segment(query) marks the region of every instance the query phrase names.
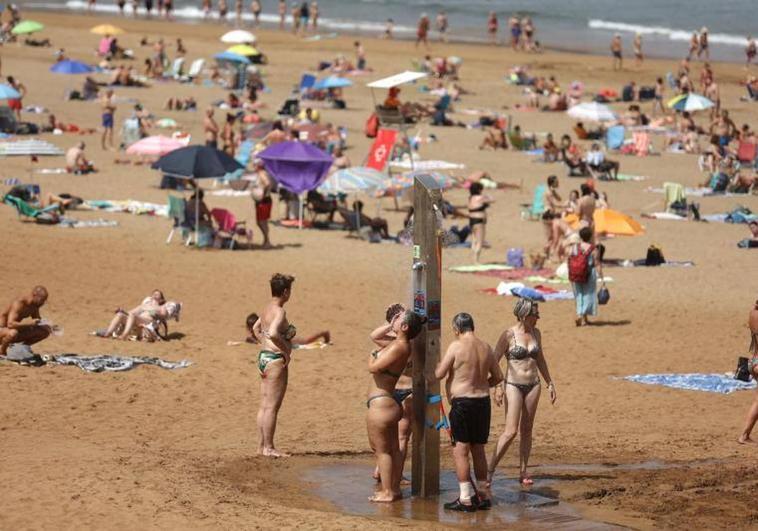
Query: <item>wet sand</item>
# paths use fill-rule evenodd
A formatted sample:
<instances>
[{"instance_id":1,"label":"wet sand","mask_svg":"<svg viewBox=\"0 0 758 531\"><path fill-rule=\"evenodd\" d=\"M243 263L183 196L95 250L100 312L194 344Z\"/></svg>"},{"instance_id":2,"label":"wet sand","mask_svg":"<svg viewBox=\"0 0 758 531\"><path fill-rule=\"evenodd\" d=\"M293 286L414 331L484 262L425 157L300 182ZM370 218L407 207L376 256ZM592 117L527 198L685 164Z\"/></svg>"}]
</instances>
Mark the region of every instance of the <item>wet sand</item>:
<instances>
[{"instance_id":1,"label":"wet sand","mask_svg":"<svg viewBox=\"0 0 758 531\"><path fill-rule=\"evenodd\" d=\"M40 282L48 287L51 297L42 314L65 327L65 335L40 344L38 352L117 353L193 360L193 367L172 373L147 366L121 374L85 374L75 368L0 366L0 485L0 526L4 528L258 528L440 527L434 523L345 515L301 481L309 470L338 458L361 466L371 462L364 426L367 336L389 303L409 298L411 250L399 245L371 245L337 232L272 229L273 251L198 251L165 242L171 222L147 216L75 212L77 219L117 219L118 228L68 229L21 223L10 208L2 207L3 247L2 304ZM555 408L543 399L536 422L532 464L683 462L719 459L694 469L618 470L601 475L573 471L560 488L560 497L591 520L637 527L749 527L756 524L754 448L735 444L753 392L720 395L640 385L611 378L640 372L731 372L747 346L746 314L756 297L755 255L735 245L748 234L745 225L680 223L644 219L645 237L609 239L607 257L640 258L654 242L669 260L694 260L695 268L610 269L612 299L598 318L605 326L576 329L572 301L543 304L540 326L559 397ZM296 352L277 433L277 445L295 457L275 462L256 457L259 384L253 347L226 347L226 340L243 338L245 316L265 304L270 274L279 271L297 276L288 313L300 331L331 329L335 344L324 350ZM521 152L479 152L480 131L423 126L423 135L434 133L440 141L422 146L422 157L465 163L468 170L487 170L500 180L523 184L522 190L497 191L489 213L487 261L503 261L507 247L542 247L542 225L520 220L520 203L529 202L534 186L553 173L560 177L563 196L580 183L566 178L563 167L535 163ZM509 65L529 63L535 74L556 75L563 86L580 78L591 91L636 79L647 85L676 65L671 61L650 61L641 71L611 72L609 58L567 54L517 55L498 47L435 44L432 53L463 57L462 85L473 92L456 107L498 110L524 100L519 90L502 81ZM100 151L98 135L40 135L65 149L82 139L100 172L86 176L34 174L44 193L65 191L90 199L133 199L163 203L167 194L156 188L159 176L144 166L114 165L113 154ZM96 103L62 102L64 90L81 86L80 77L49 74L53 50L7 45L0 48L3 75L16 75L30 90L24 103L48 106L61 121L97 128L100 109ZM107 323L114 308L135 303L157 286L185 305L181 322L170 327L184 338L157 344L107 342L86 335ZM373 104L364 82L405 69L423 53L408 42L365 41L372 76L356 77L354 87L346 89L347 111L322 110L323 120L348 126L349 158L361 163L370 144L361 131ZM271 63L264 70L272 92L261 96L271 117L304 71L340 52L352 56L352 37L308 43L287 34L261 30L259 40ZM624 173L650 176L644 182L600 183L614 207L636 217L644 210L663 210L663 196L643 191L671 180L691 186L702 180L694 156L668 154L645 158L618 156ZM444 273L443 323L463 309L473 314L480 334L492 343L512 321L512 299L484 295L476 290L497 286L492 277ZM140 37L184 38L189 60L221 51L222 26L113 20L130 32L118 40L135 51L137 68L152 50L138 47ZM173 117L199 141L202 113L161 111L168 96L194 96L202 109L227 94L222 88L159 82L149 89L115 89L118 97L137 98L159 117ZM105 19L37 12L32 16L52 28L43 33L75 59L93 61L98 38L85 30ZM716 64L724 104L739 123L758 124L758 109L740 101L742 68ZM563 114L510 111L514 121L529 131L552 131L557 139L574 124ZM702 213L721 213L741 203L758 212L756 197L699 199ZM254 226L251 199L207 196L209 207L227 207ZM28 179L28 157L2 159L0 177ZM471 263L467 249L445 250L443 267ZM511 479L517 472L517 453L510 451L500 469ZM404 215L385 209L391 231L398 231ZM40 159L37 168L64 166L60 157ZM503 428L503 413L493 415L492 440ZM421 101L426 96L406 86L400 96ZM446 194L454 204L465 204L464 190ZM354 487L370 494L374 485L368 476ZM115 119L119 125L131 106L120 102ZM554 471L535 470L536 488ZM453 467L445 445L443 467ZM452 118L473 122L473 116L453 114ZM443 325L443 346L452 338Z\"/></svg>"}]
</instances>

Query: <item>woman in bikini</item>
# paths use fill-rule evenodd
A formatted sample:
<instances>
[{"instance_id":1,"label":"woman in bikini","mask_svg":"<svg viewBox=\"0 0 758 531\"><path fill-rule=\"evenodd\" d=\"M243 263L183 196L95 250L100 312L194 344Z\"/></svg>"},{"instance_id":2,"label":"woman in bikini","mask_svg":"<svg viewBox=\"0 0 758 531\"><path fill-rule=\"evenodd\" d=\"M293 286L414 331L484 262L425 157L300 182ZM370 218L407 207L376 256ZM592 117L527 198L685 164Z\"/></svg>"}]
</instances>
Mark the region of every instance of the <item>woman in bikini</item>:
<instances>
[{"instance_id":1,"label":"woman in bikini","mask_svg":"<svg viewBox=\"0 0 758 531\"><path fill-rule=\"evenodd\" d=\"M398 425L398 438L401 463L400 473L401 481L412 429L413 415L412 378L411 371L413 365L409 362L403 371L395 386L393 396L402 409L402 417ZM386 323L374 330L370 335L371 339L378 347L383 348L389 345L396 337L391 329L394 318L405 311L405 307L401 304L397 303L388 307L385 314ZM380 482L380 472L377 464L373 474L374 479Z\"/></svg>"},{"instance_id":2,"label":"woman in bikini","mask_svg":"<svg viewBox=\"0 0 758 531\"><path fill-rule=\"evenodd\" d=\"M749 363L750 370L754 379L758 380L758 301L756 301L754 306L749 315L748 325L751 333L751 343L749 348L749 352L752 357ZM743 431L737 441L741 444L756 444L757 441L753 440L750 436L753 429L758 419L758 391L757 391L753 402L748 412Z\"/></svg>"},{"instance_id":3,"label":"woman in bikini","mask_svg":"<svg viewBox=\"0 0 758 531\"><path fill-rule=\"evenodd\" d=\"M396 337L384 347L371 353L369 357L368 366L371 377L367 397L367 428L370 445L376 455L381 483L380 489L369 500L373 502L391 502L402 498L400 487L402 462L398 439L398 424L402 418L402 409L394 395L395 387L408 362L411 352L411 340L418 335L424 322L421 316L409 310L404 310L393 317L386 334L393 333Z\"/></svg>"},{"instance_id":4,"label":"woman in bikini","mask_svg":"<svg viewBox=\"0 0 758 531\"><path fill-rule=\"evenodd\" d=\"M506 330L500 337L495 349L495 354L498 360L505 356L507 360L504 383L495 389L495 401L498 406L503 405L503 396L507 401L505 430L499 438L488 466L488 482L491 486L496 467L507 451L517 434L520 434L520 482L522 486L528 486L534 483L527 473L527 466L532 444L532 432L534 419L541 392L540 373L547 383L551 404L555 403L557 396L543 352L540 331L536 327L539 316L538 304L533 300L519 299L514 308L514 314L518 320L518 324Z\"/></svg>"},{"instance_id":5,"label":"woman in bikini","mask_svg":"<svg viewBox=\"0 0 758 531\"><path fill-rule=\"evenodd\" d=\"M288 322L284 306L289 301L294 277L277 273L270 280L272 298L262 311L259 318L253 327L253 336L260 339L261 348L257 360L261 379L260 392L260 405L257 417L257 424L260 438L258 454L268 457L288 457L288 454L277 451L274 445L274 437L278 413L287 389L288 377L288 368L292 347L292 342L296 335L296 328Z\"/></svg>"},{"instance_id":6,"label":"woman in bikini","mask_svg":"<svg viewBox=\"0 0 758 531\"><path fill-rule=\"evenodd\" d=\"M470 197L468 202L469 220L472 236L472 249L474 256L475 262L479 264L479 259L485 239L485 228L487 221L487 217L486 210L494 200L492 198L482 193L484 186L479 182L475 182L470 185Z\"/></svg>"}]
</instances>

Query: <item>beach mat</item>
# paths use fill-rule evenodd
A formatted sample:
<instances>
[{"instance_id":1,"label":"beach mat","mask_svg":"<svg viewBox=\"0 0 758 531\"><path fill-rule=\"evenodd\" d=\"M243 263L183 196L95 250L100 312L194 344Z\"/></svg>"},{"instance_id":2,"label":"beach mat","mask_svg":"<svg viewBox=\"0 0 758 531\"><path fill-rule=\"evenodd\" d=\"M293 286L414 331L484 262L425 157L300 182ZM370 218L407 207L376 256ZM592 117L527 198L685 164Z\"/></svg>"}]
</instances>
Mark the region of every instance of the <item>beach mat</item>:
<instances>
[{"instance_id":1,"label":"beach mat","mask_svg":"<svg viewBox=\"0 0 758 531\"><path fill-rule=\"evenodd\" d=\"M451 266L448 270L452 272L463 273L475 273L487 271L502 271L514 269L513 267L500 263L490 263L488 264L475 264L456 266Z\"/></svg>"},{"instance_id":2,"label":"beach mat","mask_svg":"<svg viewBox=\"0 0 758 531\"><path fill-rule=\"evenodd\" d=\"M549 279L554 276L556 270L545 268L536 270L529 268L515 268L506 270L493 269L473 272L477 275L495 277L504 280L517 280L526 279L530 277L540 277L540 280L545 279Z\"/></svg>"},{"instance_id":3,"label":"beach mat","mask_svg":"<svg viewBox=\"0 0 758 531\"><path fill-rule=\"evenodd\" d=\"M603 259L603 266L616 267L692 267L696 264L692 261L667 261L661 264L654 266L647 266L644 259L631 260L627 259Z\"/></svg>"},{"instance_id":4,"label":"beach mat","mask_svg":"<svg viewBox=\"0 0 758 531\"><path fill-rule=\"evenodd\" d=\"M740 390L748 390L756 388L756 381L746 382L734 379L732 374L726 373L722 374L714 373L691 373L689 374L644 374L632 375L624 377L622 379L638 383L650 385L659 385L676 389L691 390L727 394Z\"/></svg>"}]
</instances>

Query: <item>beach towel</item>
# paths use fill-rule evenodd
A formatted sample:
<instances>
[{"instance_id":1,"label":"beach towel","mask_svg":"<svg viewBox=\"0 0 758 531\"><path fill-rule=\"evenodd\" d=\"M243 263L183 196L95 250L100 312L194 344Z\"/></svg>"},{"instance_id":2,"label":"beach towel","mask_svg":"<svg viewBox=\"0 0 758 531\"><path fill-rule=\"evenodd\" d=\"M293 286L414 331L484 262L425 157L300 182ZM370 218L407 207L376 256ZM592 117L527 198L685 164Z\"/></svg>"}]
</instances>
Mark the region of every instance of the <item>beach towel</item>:
<instances>
[{"instance_id":1,"label":"beach towel","mask_svg":"<svg viewBox=\"0 0 758 531\"><path fill-rule=\"evenodd\" d=\"M191 365L191 362L187 360L181 360L176 362L166 361L156 357L140 357L109 355L101 355L89 357L82 357L76 354L67 353L58 355L42 356L43 360L48 363L60 365L74 365L87 372L118 372L130 370L139 365L151 365L170 370L185 368Z\"/></svg>"},{"instance_id":2,"label":"beach towel","mask_svg":"<svg viewBox=\"0 0 758 531\"><path fill-rule=\"evenodd\" d=\"M687 187L683 190L687 196L698 197L703 197L716 196L721 197L746 196L746 193L716 192L715 192L710 188L695 188ZM664 188L649 187L644 190L651 193L665 193Z\"/></svg>"},{"instance_id":3,"label":"beach towel","mask_svg":"<svg viewBox=\"0 0 758 531\"><path fill-rule=\"evenodd\" d=\"M643 181L648 179L650 177L644 176L628 174L620 173L617 176L616 180L619 181Z\"/></svg>"},{"instance_id":4,"label":"beach towel","mask_svg":"<svg viewBox=\"0 0 758 531\"><path fill-rule=\"evenodd\" d=\"M644 259L633 260L625 259L603 259L603 266L620 267L692 267L696 264L692 261L667 261L656 266L647 266Z\"/></svg>"},{"instance_id":5,"label":"beach towel","mask_svg":"<svg viewBox=\"0 0 758 531\"><path fill-rule=\"evenodd\" d=\"M670 212L655 212L651 213L643 213L642 217L653 219L663 220L680 221L687 221L688 218L685 216L681 216L677 214Z\"/></svg>"},{"instance_id":6,"label":"beach towel","mask_svg":"<svg viewBox=\"0 0 758 531\"><path fill-rule=\"evenodd\" d=\"M79 220L71 218L61 218L58 224L59 227L72 228L93 228L114 227L118 226L118 221L100 219L92 220Z\"/></svg>"},{"instance_id":7,"label":"beach towel","mask_svg":"<svg viewBox=\"0 0 758 531\"><path fill-rule=\"evenodd\" d=\"M460 273L473 273L487 271L502 270L509 270L513 269L512 267L504 264L494 263L488 264L476 264L457 266L453 266L449 268L449 271Z\"/></svg>"},{"instance_id":8,"label":"beach towel","mask_svg":"<svg viewBox=\"0 0 758 531\"><path fill-rule=\"evenodd\" d=\"M566 290L558 290L544 286L537 286L534 288L530 288L519 282L502 282L495 288L488 288L480 290L484 293L502 296L518 296L546 302L558 300L570 300L574 298L573 292Z\"/></svg>"},{"instance_id":9,"label":"beach towel","mask_svg":"<svg viewBox=\"0 0 758 531\"><path fill-rule=\"evenodd\" d=\"M473 272L478 275L490 276L506 280L516 280L525 279L528 277L535 277L533 276L548 278L554 275L554 269L542 269L536 270L529 268L506 269L508 270L490 269L477 271Z\"/></svg>"},{"instance_id":10,"label":"beach towel","mask_svg":"<svg viewBox=\"0 0 758 531\"><path fill-rule=\"evenodd\" d=\"M162 217L168 217L168 206L165 204L158 204L127 199L129 200L89 200L84 202L84 206L93 209L119 213L128 213L138 215L154 215Z\"/></svg>"},{"instance_id":11,"label":"beach towel","mask_svg":"<svg viewBox=\"0 0 758 531\"><path fill-rule=\"evenodd\" d=\"M756 381L746 382L734 379L732 374L728 373L721 374L715 373L691 373L689 374L640 374L623 377L623 379L634 382L651 385L661 385L670 388L728 394L738 390L744 390L755 389L756 385Z\"/></svg>"}]
</instances>

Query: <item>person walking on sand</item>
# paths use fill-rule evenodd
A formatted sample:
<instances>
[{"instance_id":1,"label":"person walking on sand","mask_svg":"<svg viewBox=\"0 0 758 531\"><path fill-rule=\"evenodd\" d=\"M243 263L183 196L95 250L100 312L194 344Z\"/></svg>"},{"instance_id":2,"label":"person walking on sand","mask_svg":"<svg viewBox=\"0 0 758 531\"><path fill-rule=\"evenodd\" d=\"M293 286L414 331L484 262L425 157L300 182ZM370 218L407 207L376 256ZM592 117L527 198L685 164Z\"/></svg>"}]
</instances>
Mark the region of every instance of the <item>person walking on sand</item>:
<instances>
[{"instance_id":1,"label":"person walking on sand","mask_svg":"<svg viewBox=\"0 0 758 531\"><path fill-rule=\"evenodd\" d=\"M690 38L689 44L688 53L685 60L689 61L696 55L699 47L699 36L697 32L693 32Z\"/></svg>"},{"instance_id":2,"label":"person walking on sand","mask_svg":"<svg viewBox=\"0 0 758 531\"><path fill-rule=\"evenodd\" d=\"M436 28L439 34L440 42L447 42L447 33L449 22L446 12L444 10L439 12L436 18Z\"/></svg>"},{"instance_id":3,"label":"person walking on sand","mask_svg":"<svg viewBox=\"0 0 758 531\"><path fill-rule=\"evenodd\" d=\"M633 51L635 58L635 64L637 68L641 68L644 58L642 47L642 37L640 33L636 33L633 42Z\"/></svg>"},{"instance_id":4,"label":"person walking on sand","mask_svg":"<svg viewBox=\"0 0 758 531\"><path fill-rule=\"evenodd\" d=\"M666 90L663 78L659 76L656 80L654 98L651 115L655 116L660 111L661 114L666 115L666 110L663 102L665 95L665 90Z\"/></svg>"},{"instance_id":5,"label":"person walking on sand","mask_svg":"<svg viewBox=\"0 0 758 531\"><path fill-rule=\"evenodd\" d=\"M755 40L752 36L747 36L747 43L745 48L746 60L746 68L749 68L753 60L758 52L758 47Z\"/></svg>"},{"instance_id":6,"label":"person walking on sand","mask_svg":"<svg viewBox=\"0 0 758 531\"><path fill-rule=\"evenodd\" d=\"M412 374L412 363L409 361L396 383L393 397L402 409L402 417L398 424L398 442L401 462L400 470L401 484L403 480L403 471L412 430L413 417ZM370 334L371 339L380 349L387 346L397 337L392 330L392 322L397 315L405 312L406 308L401 303L395 303L388 307L385 313L385 322ZM381 481L378 464L373 473L374 480Z\"/></svg>"},{"instance_id":7,"label":"person walking on sand","mask_svg":"<svg viewBox=\"0 0 758 531\"><path fill-rule=\"evenodd\" d=\"M497 15L495 11L490 11L488 15L487 24L487 31L491 45L497 45L498 19Z\"/></svg>"},{"instance_id":8,"label":"person walking on sand","mask_svg":"<svg viewBox=\"0 0 758 531\"><path fill-rule=\"evenodd\" d=\"M610 46L610 48L613 58L613 70L623 70L622 45L621 35L617 32L612 39Z\"/></svg>"},{"instance_id":9,"label":"person walking on sand","mask_svg":"<svg viewBox=\"0 0 758 531\"><path fill-rule=\"evenodd\" d=\"M259 27L260 23L260 17L262 10L262 6L260 0L253 0L251 3L251 10L253 17L253 23L254 27Z\"/></svg>"},{"instance_id":10,"label":"person walking on sand","mask_svg":"<svg viewBox=\"0 0 758 531\"><path fill-rule=\"evenodd\" d=\"M262 245L264 249L268 249L272 247L269 237L269 221L271 217L272 203L271 192L273 188L273 183L264 167L262 160L256 159L254 172L257 177L257 181L251 193L254 202L256 223L260 230L263 237L263 241Z\"/></svg>"},{"instance_id":11,"label":"person walking on sand","mask_svg":"<svg viewBox=\"0 0 758 531\"><path fill-rule=\"evenodd\" d=\"M580 241L575 241L570 245L568 254L569 278L572 284L575 300L576 316L575 323L577 327L591 324L588 317L597 315L597 284L599 280L604 287L602 266L598 248L593 242L593 231L588 227L582 227L578 233Z\"/></svg>"},{"instance_id":12,"label":"person walking on sand","mask_svg":"<svg viewBox=\"0 0 758 531\"><path fill-rule=\"evenodd\" d=\"M455 339L449 346L444 356L435 369L435 377L440 380L447 378L445 385L446 393L451 406L449 418L453 440L453 456L460 494L457 499L443 505L446 510L469 512L490 509L492 505L489 492L485 446L489 438L491 414L490 389L503 381L503 374L491 347L475 335L474 319L467 313L459 313L453 318L452 326ZM471 455L477 487L471 481L469 455Z\"/></svg>"},{"instance_id":13,"label":"person walking on sand","mask_svg":"<svg viewBox=\"0 0 758 531\"><path fill-rule=\"evenodd\" d=\"M417 25L416 43L415 44L416 48L422 41L427 49L429 48L428 38L428 34L430 27L430 21L426 13L422 13Z\"/></svg>"},{"instance_id":14,"label":"person walking on sand","mask_svg":"<svg viewBox=\"0 0 758 531\"><path fill-rule=\"evenodd\" d=\"M44 340L53 333L53 328L49 325L43 323L40 316L40 309L45 303L48 297L48 293L45 287L38 285L28 295L20 297L11 303L0 315L0 356L5 356L10 345L19 343L30 346ZM32 323L26 323L22 321L31 317Z\"/></svg>"},{"instance_id":15,"label":"person walking on sand","mask_svg":"<svg viewBox=\"0 0 758 531\"><path fill-rule=\"evenodd\" d=\"M7 76L6 80L9 86L16 90L20 94L19 98L7 100L7 105L16 115L17 120L21 121L21 111L23 107L23 98L27 95L27 90L24 84L12 76Z\"/></svg>"},{"instance_id":16,"label":"person walking on sand","mask_svg":"<svg viewBox=\"0 0 758 531\"><path fill-rule=\"evenodd\" d=\"M244 6L243 4L243 0L235 0L235 6L236 26L239 27L242 23L242 15Z\"/></svg>"},{"instance_id":17,"label":"person walking on sand","mask_svg":"<svg viewBox=\"0 0 758 531\"><path fill-rule=\"evenodd\" d=\"M748 324L751 336L751 341L748 353L752 356L749 362L749 367L754 380L758 380L758 301L756 301L754 306L749 313ZM748 412L742 434L738 439L738 443L743 444L756 444L758 441L751 439L751 433L758 419L758 390L756 390L755 398Z\"/></svg>"},{"instance_id":18,"label":"person walking on sand","mask_svg":"<svg viewBox=\"0 0 758 531\"><path fill-rule=\"evenodd\" d=\"M219 127L214 118L214 107L209 107L206 112L203 124L204 129L205 145L216 149L218 148L218 141Z\"/></svg>"},{"instance_id":19,"label":"person walking on sand","mask_svg":"<svg viewBox=\"0 0 758 531\"><path fill-rule=\"evenodd\" d=\"M260 405L257 417L257 424L260 438L258 453L266 457L289 457L275 448L274 439L278 414L287 389L288 379L288 371L292 349L292 341L296 335L296 328L288 321L284 306L290 299L294 276L276 273L271 277L270 284L272 298L260 314L258 321L253 325L253 336L260 339L261 350L258 355L257 364L261 380L260 391Z\"/></svg>"},{"instance_id":20,"label":"person walking on sand","mask_svg":"<svg viewBox=\"0 0 758 531\"><path fill-rule=\"evenodd\" d=\"M703 54L707 62L709 59L709 45L708 28L703 26L700 33L698 43L697 58L700 59Z\"/></svg>"},{"instance_id":21,"label":"person walking on sand","mask_svg":"<svg viewBox=\"0 0 758 531\"><path fill-rule=\"evenodd\" d=\"M115 104L113 100L114 91L110 88L103 96L101 100L101 106L102 112L101 121L103 129L103 133L101 139L101 146L103 150L114 149L113 131L114 127L114 116L116 108Z\"/></svg>"},{"instance_id":22,"label":"person walking on sand","mask_svg":"<svg viewBox=\"0 0 758 531\"><path fill-rule=\"evenodd\" d=\"M318 2L314 0L311 3L310 7L311 25L314 32L318 30L319 8Z\"/></svg>"},{"instance_id":23,"label":"person walking on sand","mask_svg":"<svg viewBox=\"0 0 758 531\"><path fill-rule=\"evenodd\" d=\"M285 28L285 22L287 11L287 7L286 0L279 0L278 5L279 25L279 29L283 31Z\"/></svg>"},{"instance_id":24,"label":"person walking on sand","mask_svg":"<svg viewBox=\"0 0 758 531\"><path fill-rule=\"evenodd\" d=\"M420 332L425 321L423 317L409 309L397 314L393 319L390 328L395 337L387 346L372 352L368 361L368 369L371 377L367 395L367 429L369 441L378 463L381 487L368 501L386 503L401 499L402 495L400 488L402 464L398 438L398 424L402 417L402 409L393 395L398 380L407 365L411 352L411 342Z\"/></svg>"},{"instance_id":25,"label":"person walking on sand","mask_svg":"<svg viewBox=\"0 0 758 531\"><path fill-rule=\"evenodd\" d=\"M550 375L543 348L541 332L536 326L540 316L537 301L520 298L515 304L513 312L518 321L516 325L503 332L500 337L495 348L494 354L498 363L504 356L507 363L502 385L495 388L495 402L499 407L506 403L505 428L498 440L488 465L487 489L491 486L497 466L513 442L517 434L520 435L520 483L522 487L529 487L534 483L527 471L532 445L532 434L535 416L541 393L540 374L545 379L550 396L551 404L555 404L557 397L555 386Z\"/></svg>"},{"instance_id":26,"label":"person walking on sand","mask_svg":"<svg viewBox=\"0 0 758 531\"><path fill-rule=\"evenodd\" d=\"M486 210L494 200L491 197L482 193L483 189L483 184L476 182L471 184L469 189L470 195L468 203L469 221L472 237L472 250L475 262L479 263L482 248L485 241L487 217Z\"/></svg>"}]
</instances>

